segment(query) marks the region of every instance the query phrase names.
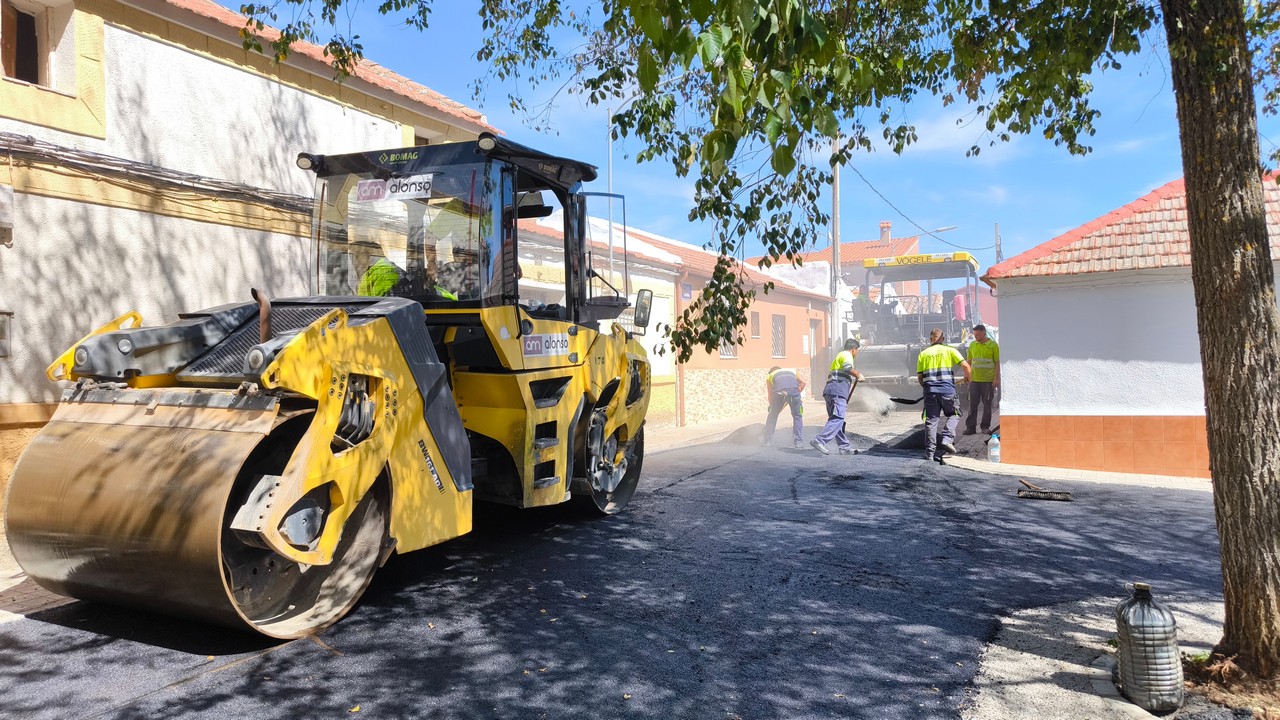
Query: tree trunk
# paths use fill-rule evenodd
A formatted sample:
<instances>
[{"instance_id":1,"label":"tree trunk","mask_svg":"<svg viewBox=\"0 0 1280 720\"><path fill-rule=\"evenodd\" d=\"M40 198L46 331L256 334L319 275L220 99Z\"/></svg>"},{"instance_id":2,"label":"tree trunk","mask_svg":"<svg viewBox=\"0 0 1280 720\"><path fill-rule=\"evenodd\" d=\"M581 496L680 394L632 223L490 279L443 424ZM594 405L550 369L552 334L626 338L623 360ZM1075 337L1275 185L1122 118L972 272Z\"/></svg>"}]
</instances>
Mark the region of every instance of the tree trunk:
<instances>
[{"instance_id":1,"label":"tree trunk","mask_svg":"<svg viewBox=\"0 0 1280 720\"><path fill-rule=\"evenodd\" d=\"M1219 651L1237 656L1237 664L1261 677L1273 677L1280 668L1280 395L1274 386L1280 375L1280 331L1273 269L1266 228L1254 92L1242 0L1160 0L1168 37L1180 129L1192 263L1203 368L1209 445L1217 523L1220 539L1226 619Z\"/></svg>"}]
</instances>

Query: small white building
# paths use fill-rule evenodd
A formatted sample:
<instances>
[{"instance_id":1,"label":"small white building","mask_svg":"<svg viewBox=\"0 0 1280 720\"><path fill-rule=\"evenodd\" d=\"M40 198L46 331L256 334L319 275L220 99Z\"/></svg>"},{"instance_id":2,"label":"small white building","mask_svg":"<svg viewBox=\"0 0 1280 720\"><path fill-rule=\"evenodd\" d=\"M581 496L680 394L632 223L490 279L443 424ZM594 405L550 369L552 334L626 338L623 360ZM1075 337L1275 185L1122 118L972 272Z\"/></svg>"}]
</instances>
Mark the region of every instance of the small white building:
<instances>
[{"instance_id":1,"label":"small white building","mask_svg":"<svg viewBox=\"0 0 1280 720\"><path fill-rule=\"evenodd\" d=\"M1179 179L1095 220L991 268L984 279L997 289L1001 326L1002 381L1001 416L1002 451L1004 462L1082 469L1209 477L1202 370L1191 275L1184 183ZM1267 225L1274 258L1280 248L1280 188L1273 179L1266 183Z\"/></svg>"}]
</instances>

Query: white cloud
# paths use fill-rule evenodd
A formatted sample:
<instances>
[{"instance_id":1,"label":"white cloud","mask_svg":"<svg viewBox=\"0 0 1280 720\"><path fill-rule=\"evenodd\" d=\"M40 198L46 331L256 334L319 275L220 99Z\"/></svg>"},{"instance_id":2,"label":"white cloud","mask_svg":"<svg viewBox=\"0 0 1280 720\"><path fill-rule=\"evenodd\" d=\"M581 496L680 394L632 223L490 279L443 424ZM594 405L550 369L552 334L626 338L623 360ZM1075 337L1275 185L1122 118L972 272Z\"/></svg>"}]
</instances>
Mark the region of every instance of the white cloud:
<instances>
[{"instance_id":1,"label":"white cloud","mask_svg":"<svg viewBox=\"0 0 1280 720\"><path fill-rule=\"evenodd\" d=\"M955 159L964 159L968 150L977 145L980 153L971 161L983 164L993 164L1005 162L1021 154L1021 137L1014 134L1009 141L990 144L995 137L987 131L984 122L971 112L942 111L934 116L914 122L918 140L906 147L902 153L904 157L919 156L944 156Z\"/></svg>"}]
</instances>

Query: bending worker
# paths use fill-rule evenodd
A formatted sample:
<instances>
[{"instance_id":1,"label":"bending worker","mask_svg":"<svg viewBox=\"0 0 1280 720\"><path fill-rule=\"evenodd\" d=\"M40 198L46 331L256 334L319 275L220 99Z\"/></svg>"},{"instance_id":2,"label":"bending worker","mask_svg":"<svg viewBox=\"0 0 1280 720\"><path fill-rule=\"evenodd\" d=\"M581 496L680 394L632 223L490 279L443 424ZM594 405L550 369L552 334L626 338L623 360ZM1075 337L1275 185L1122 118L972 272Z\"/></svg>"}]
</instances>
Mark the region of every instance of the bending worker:
<instances>
[{"instance_id":1,"label":"bending worker","mask_svg":"<svg viewBox=\"0 0 1280 720\"><path fill-rule=\"evenodd\" d=\"M793 447L803 449L803 404L801 394L807 385L794 372L775 366L770 369L766 382L769 410L763 432L763 445L770 446L776 426L777 420L783 407L790 406L793 423Z\"/></svg>"},{"instance_id":2,"label":"bending worker","mask_svg":"<svg viewBox=\"0 0 1280 720\"><path fill-rule=\"evenodd\" d=\"M818 436L811 442L812 446L824 455L830 454L825 445L835 438L840 454L845 455L852 454L851 444L844 431L847 404L850 398L855 378L861 380L863 376L854 367L854 361L860 348L860 342L855 339L847 339L844 344L844 350L837 354L831 365L831 369L823 393L828 413L828 421Z\"/></svg>"},{"instance_id":3,"label":"bending worker","mask_svg":"<svg viewBox=\"0 0 1280 720\"><path fill-rule=\"evenodd\" d=\"M920 352L917 365L919 382L923 388L926 423L926 458L942 463L943 453L955 454L954 440L960 413L958 403L953 369L957 365L961 367L966 381L971 380L971 367L955 348L945 343L945 336L942 330L934 328L930 334L930 346ZM940 417L945 417L940 433L937 433Z\"/></svg>"}]
</instances>

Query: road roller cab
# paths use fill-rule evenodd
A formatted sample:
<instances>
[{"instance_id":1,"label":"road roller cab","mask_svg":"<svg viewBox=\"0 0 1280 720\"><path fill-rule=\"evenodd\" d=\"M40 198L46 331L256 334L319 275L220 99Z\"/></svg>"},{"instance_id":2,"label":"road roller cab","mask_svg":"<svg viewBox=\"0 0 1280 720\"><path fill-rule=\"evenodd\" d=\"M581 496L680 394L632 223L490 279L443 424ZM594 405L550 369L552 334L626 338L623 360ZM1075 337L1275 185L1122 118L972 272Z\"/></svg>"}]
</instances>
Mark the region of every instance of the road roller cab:
<instances>
[{"instance_id":1,"label":"road roller cab","mask_svg":"<svg viewBox=\"0 0 1280 720\"><path fill-rule=\"evenodd\" d=\"M325 296L371 295L408 298L422 305L434 353L449 368L448 381L472 451L476 498L525 507L559 504L575 493L602 512L615 512L630 499L642 459L642 426L649 395L649 367L645 351L616 320L631 305L622 198L582 191L582 183L596 178L595 168L484 134L477 141L331 156L299 155L299 163L316 174L317 285ZM559 263L551 269L540 259L538 298L528 297L523 265L535 260L520 250L520 224L550 217L563 241ZM637 292L638 326L644 326L651 292ZM591 213L605 217L604 226L588 223Z\"/></svg>"},{"instance_id":2,"label":"road roller cab","mask_svg":"<svg viewBox=\"0 0 1280 720\"><path fill-rule=\"evenodd\" d=\"M65 595L153 609L288 638L313 633L344 616L389 554L426 547L470 532L475 498L528 507L575 501L595 513L614 514L630 501L643 461L643 423L649 397L649 366L644 350L615 319L629 306L624 232L610 223L602 238L588 237L587 202L580 183L595 178L594 168L485 135L471 142L334 156L300 155L298 165L315 173L314 296L274 299L255 291L253 300L185 314L169 325L143 327L137 313L127 313L80 339L49 367L50 379L71 383L50 423L35 437L11 476L5 523L15 558L37 583ZM557 203L563 220L563 294L549 303L521 297L518 223L553 214ZM637 293L634 326L645 326L651 294Z\"/></svg>"}]
</instances>

